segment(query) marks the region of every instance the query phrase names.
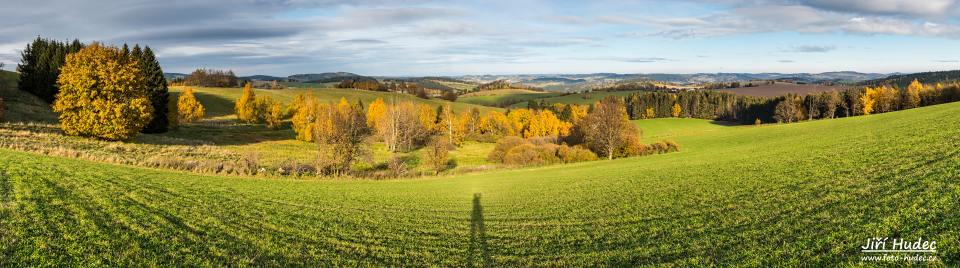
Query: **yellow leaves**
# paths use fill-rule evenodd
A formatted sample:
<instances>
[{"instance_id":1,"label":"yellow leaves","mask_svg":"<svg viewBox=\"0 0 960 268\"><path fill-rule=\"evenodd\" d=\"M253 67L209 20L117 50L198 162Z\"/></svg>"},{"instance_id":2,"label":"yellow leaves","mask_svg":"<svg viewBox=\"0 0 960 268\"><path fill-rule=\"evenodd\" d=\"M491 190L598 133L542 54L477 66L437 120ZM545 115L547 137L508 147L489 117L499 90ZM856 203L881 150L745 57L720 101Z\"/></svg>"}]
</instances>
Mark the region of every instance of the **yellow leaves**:
<instances>
[{"instance_id":1,"label":"yellow leaves","mask_svg":"<svg viewBox=\"0 0 960 268\"><path fill-rule=\"evenodd\" d=\"M677 103L675 103L672 107L671 111L671 115L674 117L679 117L682 110L681 106ZM675 99L676 97L676 95L672 95L674 96Z\"/></svg>"},{"instance_id":2,"label":"yellow leaves","mask_svg":"<svg viewBox=\"0 0 960 268\"><path fill-rule=\"evenodd\" d=\"M870 87L866 87L861 95L860 100L862 108L863 115L870 115L873 111L877 96L877 91Z\"/></svg>"},{"instance_id":3,"label":"yellow leaves","mask_svg":"<svg viewBox=\"0 0 960 268\"><path fill-rule=\"evenodd\" d=\"M571 112L570 113L570 122L574 124L575 124L588 115L589 110L589 106L585 105L570 104L569 107Z\"/></svg>"},{"instance_id":4,"label":"yellow leaves","mask_svg":"<svg viewBox=\"0 0 960 268\"><path fill-rule=\"evenodd\" d=\"M148 98L144 79L140 74L138 62L125 57L119 49L95 43L77 52L68 55L58 80L60 91L53 106L54 111L59 113L62 130L69 135L88 136L111 140L128 140L141 130L152 118L153 108Z\"/></svg>"},{"instance_id":5,"label":"yellow leaves","mask_svg":"<svg viewBox=\"0 0 960 268\"><path fill-rule=\"evenodd\" d=\"M273 102L268 108L267 113L264 120L268 128L276 130L280 128L284 114L282 106L279 102Z\"/></svg>"},{"instance_id":6,"label":"yellow leaves","mask_svg":"<svg viewBox=\"0 0 960 268\"><path fill-rule=\"evenodd\" d=\"M247 123L253 123L257 121L256 110L255 112L256 107L255 103L256 99L256 95L252 87L252 83L246 83L243 89L243 92L240 98L236 101L235 106L235 112L239 121Z\"/></svg>"},{"instance_id":7,"label":"yellow leaves","mask_svg":"<svg viewBox=\"0 0 960 268\"><path fill-rule=\"evenodd\" d=\"M903 102L906 109L919 107L921 103L921 99L920 94L924 89L924 85L920 83L917 79L914 79L907 88L906 95L906 100Z\"/></svg>"},{"instance_id":8,"label":"yellow leaves","mask_svg":"<svg viewBox=\"0 0 960 268\"><path fill-rule=\"evenodd\" d=\"M304 96L301 103L297 104L296 103L295 112L291 120L294 130L297 134L296 139L309 142L314 140L314 125L318 108L319 102L317 98L311 95L309 96Z\"/></svg>"},{"instance_id":9,"label":"yellow leaves","mask_svg":"<svg viewBox=\"0 0 960 268\"><path fill-rule=\"evenodd\" d=\"M437 129L437 114L436 110L432 106L424 104L419 104L419 117L421 124L426 131L431 132ZM449 104L445 110L449 110Z\"/></svg>"},{"instance_id":10,"label":"yellow leaves","mask_svg":"<svg viewBox=\"0 0 960 268\"><path fill-rule=\"evenodd\" d=\"M558 119L554 113L548 110L541 110L531 117L529 124L524 131L523 137L528 138L532 137L555 136L560 136L562 128L565 132L569 132L569 126L565 126L564 122Z\"/></svg>"},{"instance_id":11,"label":"yellow leaves","mask_svg":"<svg viewBox=\"0 0 960 268\"><path fill-rule=\"evenodd\" d=\"M516 109L510 111L507 115L512 125L511 126L516 135L520 135L525 131L525 127L529 125L529 123L533 116L532 112L528 109Z\"/></svg>"},{"instance_id":12,"label":"yellow leaves","mask_svg":"<svg viewBox=\"0 0 960 268\"><path fill-rule=\"evenodd\" d=\"M177 107L178 115L178 121L185 124L191 123L199 120L203 118L205 113L204 108L201 103L199 103L195 97L191 88L187 88L178 98Z\"/></svg>"},{"instance_id":13,"label":"yellow leaves","mask_svg":"<svg viewBox=\"0 0 960 268\"><path fill-rule=\"evenodd\" d=\"M373 129L378 129L378 125L383 119L386 113L387 108L385 103L382 98L378 98L371 103L368 107L366 120L367 126Z\"/></svg>"},{"instance_id":14,"label":"yellow leaves","mask_svg":"<svg viewBox=\"0 0 960 268\"><path fill-rule=\"evenodd\" d=\"M651 108L646 108L644 114L643 113L643 118L647 119L651 119L656 118L656 115L654 110L651 106Z\"/></svg>"}]
</instances>

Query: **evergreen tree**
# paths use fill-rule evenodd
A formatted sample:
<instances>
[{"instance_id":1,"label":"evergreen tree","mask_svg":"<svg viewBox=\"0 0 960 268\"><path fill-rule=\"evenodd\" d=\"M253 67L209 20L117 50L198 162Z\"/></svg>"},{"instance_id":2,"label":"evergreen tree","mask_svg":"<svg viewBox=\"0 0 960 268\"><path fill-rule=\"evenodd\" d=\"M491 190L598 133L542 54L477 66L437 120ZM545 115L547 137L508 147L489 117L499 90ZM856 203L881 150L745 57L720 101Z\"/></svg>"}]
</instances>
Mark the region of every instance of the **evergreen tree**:
<instances>
[{"instance_id":1,"label":"evergreen tree","mask_svg":"<svg viewBox=\"0 0 960 268\"><path fill-rule=\"evenodd\" d=\"M166 81L163 74L163 71L150 47L146 46L139 57L140 67L141 73L144 78L150 100L154 110L154 114L153 118L143 130L144 133L161 133L166 132L169 128L169 121L166 115L168 111L167 104L169 100L169 93ZM134 54L136 54L140 49L138 45L134 47Z\"/></svg>"},{"instance_id":2,"label":"evergreen tree","mask_svg":"<svg viewBox=\"0 0 960 268\"><path fill-rule=\"evenodd\" d=\"M78 51L84 46L76 39L69 45L65 43L49 39L44 39L38 36L32 43L27 45L25 49L21 52L21 63L17 66L17 70L20 74L18 86L20 90L28 92L40 98L49 103L53 103L59 90L57 82L60 73L60 69L63 65L67 54Z\"/></svg>"}]
</instances>

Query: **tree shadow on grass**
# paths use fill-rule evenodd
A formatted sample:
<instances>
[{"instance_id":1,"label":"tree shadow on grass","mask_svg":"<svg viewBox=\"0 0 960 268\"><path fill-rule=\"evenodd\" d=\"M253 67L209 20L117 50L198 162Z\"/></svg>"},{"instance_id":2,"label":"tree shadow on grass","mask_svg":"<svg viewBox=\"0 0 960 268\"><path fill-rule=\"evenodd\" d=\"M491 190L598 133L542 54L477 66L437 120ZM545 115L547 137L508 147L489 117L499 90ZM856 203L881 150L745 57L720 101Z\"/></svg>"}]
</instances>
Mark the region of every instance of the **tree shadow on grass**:
<instances>
[{"instance_id":1,"label":"tree shadow on grass","mask_svg":"<svg viewBox=\"0 0 960 268\"><path fill-rule=\"evenodd\" d=\"M728 121L716 120L711 120L710 123L714 125L727 126L739 126L743 124L741 124L737 122Z\"/></svg>"},{"instance_id":2,"label":"tree shadow on grass","mask_svg":"<svg viewBox=\"0 0 960 268\"><path fill-rule=\"evenodd\" d=\"M488 250L486 240L483 213L483 209L481 203L481 193L474 193L473 200L473 206L471 220L471 238L467 257L468 267L491 267L490 256Z\"/></svg>"}]
</instances>

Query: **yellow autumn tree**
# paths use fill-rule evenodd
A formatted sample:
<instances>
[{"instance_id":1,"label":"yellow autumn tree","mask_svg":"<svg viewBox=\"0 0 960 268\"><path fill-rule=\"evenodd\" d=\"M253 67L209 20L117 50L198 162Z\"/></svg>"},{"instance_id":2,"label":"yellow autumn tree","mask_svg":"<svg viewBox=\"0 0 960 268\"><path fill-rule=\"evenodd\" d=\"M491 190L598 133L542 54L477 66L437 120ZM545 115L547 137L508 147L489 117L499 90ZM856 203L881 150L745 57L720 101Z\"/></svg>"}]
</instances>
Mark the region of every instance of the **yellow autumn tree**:
<instances>
[{"instance_id":1,"label":"yellow autumn tree","mask_svg":"<svg viewBox=\"0 0 960 268\"><path fill-rule=\"evenodd\" d=\"M919 107L921 103L921 99L920 94L922 90L923 92L924 86L916 79L914 79L907 88L905 98L903 102L904 106L906 109Z\"/></svg>"},{"instance_id":2,"label":"yellow autumn tree","mask_svg":"<svg viewBox=\"0 0 960 268\"><path fill-rule=\"evenodd\" d=\"M314 130L317 112L320 104L318 99L312 95L310 96L305 96L302 103L295 109L295 112L291 120L293 128L296 133L296 140L309 141L314 141Z\"/></svg>"},{"instance_id":3,"label":"yellow autumn tree","mask_svg":"<svg viewBox=\"0 0 960 268\"><path fill-rule=\"evenodd\" d=\"M366 125L372 129L379 129L378 123L382 121L386 114L387 108L385 103L382 98L377 97L368 107L366 117Z\"/></svg>"},{"instance_id":4,"label":"yellow autumn tree","mask_svg":"<svg viewBox=\"0 0 960 268\"><path fill-rule=\"evenodd\" d=\"M252 87L252 83L245 83L242 94L240 98L236 100L235 107L235 112L239 121L246 123L255 123L258 119L256 112L256 95Z\"/></svg>"},{"instance_id":5,"label":"yellow autumn tree","mask_svg":"<svg viewBox=\"0 0 960 268\"><path fill-rule=\"evenodd\" d=\"M679 117L681 113L682 109L680 105L677 103L675 103L672 107L671 113L673 117Z\"/></svg>"},{"instance_id":6,"label":"yellow autumn tree","mask_svg":"<svg viewBox=\"0 0 960 268\"><path fill-rule=\"evenodd\" d=\"M432 132L437 130L437 113L436 109L426 104L421 104L418 106L419 110L418 116L422 126L428 132Z\"/></svg>"},{"instance_id":7,"label":"yellow autumn tree","mask_svg":"<svg viewBox=\"0 0 960 268\"><path fill-rule=\"evenodd\" d=\"M201 103L197 101L191 88L187 88L178 98L177 105L178 117L178 123L187 124L200 120L204 117L205 110Z\"/></svg>"},{"instance_id":8,"label":"yellow autumn tree","mask_svg":"<svg viewBox=\"0 0 960 268\"><path fill-rule=\"evenodd\" d=\"M516 135L512 127L512 124L506 115L498 111L491 111L481 117L479 124L480 132L484 134L490 135L496 138L507 136Z\"/></svg>"},{"instance_id":9,"label":"yellow autumn tree","mask_svg":"<svg viewBox=\"0 0 960 268\"><path fill-rule=\"evenodd\" d=\"M588 115L589 110L589 106L585 105L582 105L572 104L570 105L569 106L571 111L570 114L570 122L575 124Z\"/></svg>"},{"instance_id":10,"label":"yellow autumn tree","mask_svg":"<svg viewBox=\"0 0 960 268\"><path fill-rule=\"evenodd\" d=\"M866 87L860 97L860 101L862 109L863 115L867 115L871 114L874 110L874 106L876 101L876 94L877 96L876 90L870 87Z\"/></svg>"},{"instance_id":11,"label":"yellow autumn tree","mask_svg":"<svg viewBox=\"0 0 960 268\"><path fill-rule=\"evenodd\" d=\"M540 110L531 119L527 128L524 132L523 137L528 138L533 137L556 136L560 136L561 129L564 125L562 121L557 118L555 114L548 110Z\"/></svg>"},{"instance_id":12,"label":"yellow autumn tree","mask_svg":"<svg viewBox=\"0 0 960 268\"><path fill-rule=\"evenodd\" d=\"M95 43L67 56L57 81L60 89L53 106L53 110L58 113L62 130L69 135L93 137L109 140L128 140L141 131L152 118L153 108L149 99L144 78L140 73L139 64L136 60L126 56L117 48Z\"/></svg>"},{"instance_id":13,"label":"yellow autumn tree","mask_svg":"<svg viewBox=\"0 0 960 268\"><path fill-rule=\"evenodd\" d=\"M279 129L281 127L284 113L282 106L279 102L274 102L270 104L268 110L267 108L267 113L264 120L268 128L275 130Z\"/></svg>"},{"instance_id":14,"label":"yellow autumn tree","mask_svg":"<svg viewBox=\"0 0 960 268\"><path fill-rule=\"evenodd\" d=\"M528 109L516 109L511 111L506 115L511 122L512 128L516 135L522 135L529 123L533 116L533 113Z\"/></svg>"},{"instance_id":15,"label":"yellow autumn tree","mask_svg":"<svg viewBox=\"0 0 960 268\"><path fill-rule=\"evenodd\" d=\"M647 119L652 119L657 117L653 108L646 108L645 113L644 111L643 117Z\"/></svg>"},{"instance_id":16,"label":"yellow autumn tree","mask_svg":"<svg viewBox=\"0 0 960 268\"><path fill-rule=\"evenodd\" d=\"M453 111L448 103L442 110L440 116L440 121L438 126L439 134L447 138L448 142L456 146L461 145L466 131L465 126Z\"/></svg>"}]
</instances>

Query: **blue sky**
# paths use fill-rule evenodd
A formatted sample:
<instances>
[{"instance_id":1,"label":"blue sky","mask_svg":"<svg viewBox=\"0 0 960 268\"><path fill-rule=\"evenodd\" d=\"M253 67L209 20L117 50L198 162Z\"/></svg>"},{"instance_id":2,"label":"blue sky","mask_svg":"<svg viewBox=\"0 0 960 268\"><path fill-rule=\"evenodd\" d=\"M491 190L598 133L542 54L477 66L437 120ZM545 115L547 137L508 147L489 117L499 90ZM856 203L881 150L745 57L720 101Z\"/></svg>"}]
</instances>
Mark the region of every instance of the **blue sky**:
<instances>
[{"instance_id":1,"label":"blue sky","mask_svg":"<svg viewBox=\"0 0 960 268\"><path fill-rule=\"evenodd\" d=\"M828 71L901 72L960 69L960 21L960 7L956 0L909 1L905 0L756 0L668 1L377 1L300 0L194 1L127 1L13 0L0 11L0 60L8 71L19 61L18 50L38 35L59 39L77 39L117 44L125 42L149 44L156 52L166 72L188 72L196 68L231 69L242 75L261 74L278 75L346 71L369 75L431 75L612 72L623 73L766 72L824 72Z\"/></svg>"}]
</instances>

